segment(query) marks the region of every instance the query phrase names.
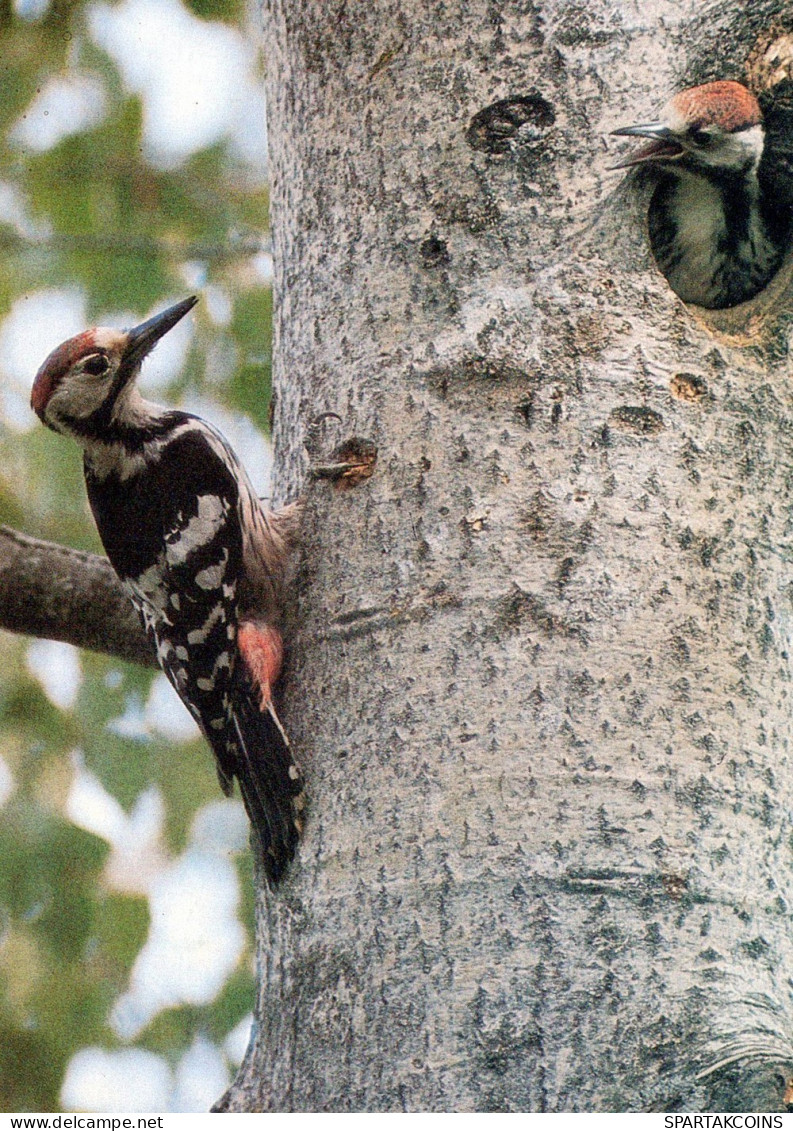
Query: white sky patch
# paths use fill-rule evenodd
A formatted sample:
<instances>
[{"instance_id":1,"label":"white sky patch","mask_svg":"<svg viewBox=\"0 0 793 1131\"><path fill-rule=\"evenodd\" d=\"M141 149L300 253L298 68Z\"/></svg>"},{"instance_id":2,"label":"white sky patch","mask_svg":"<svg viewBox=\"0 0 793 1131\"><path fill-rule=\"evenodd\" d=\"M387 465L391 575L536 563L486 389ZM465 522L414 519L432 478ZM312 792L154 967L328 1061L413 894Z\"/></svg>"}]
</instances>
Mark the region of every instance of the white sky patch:
<instances>
[{"instance_id":1,"label":"white sky patch","mask_svg":"<svg viewBox=\"0 0 793 1131\"><path fill-rule=\"evenodd\" d=\"M222 856L245 850L249 842L249 825L242 801L223 798L206 804L195 814L191 829L191 841L196 848Z\"/></svg>"},{"instance_id":2,"label":"white sky patch","mask_svg":"<svg viewBox=\"0 0 793 1131\"><path fill-rule=\"evenodd\" d=\"M127 698L123 714L107 722L107 729L113 733L123 738L139 741L148 741L151 736L146 720L144 706L139 697L135 693Z\"/></svg>"},{"instance_id":3,"label":"white sky patch","mask_svg":"<svg viewBox=\"0 0 793 1131\"><path fill-rule=\"evenodd\" d=\"M82 672L78 649L66 643L42 639L32 641L27 650L27 668L37 680L52 703L62 710L71 710L74 706L82 681Z\"/></svg>"},{"instance_id":4,"label":"white sky patch","mask_svg":"<svg viewBox=\"0 0 793 1131\"><path fill-rule=\"evenodd\" d=\"M226 326L230 323L233 313L233 306L230 294L227 290L216 285L209 285L204 289L203 296L210 320L217 326Z\"/></svg>"},{"instance_id":5,"label":"white sky patch","mask_svg":"<svg viewBox=\"0 0 793 1131\"><path fill-rule=\"evenodd\" d=\"M230 1081L227 1063L222 1051L205 1037L198 1036L191 1047L183 1055L176 1068L175 1088L170 1104L170 1112L206 1112L226 1089Z\"/></svg>"},{"instance_id":6,"label":"white sky patch","mask_svg":"<svg viewBox=\"0 0 793 1131\"><path fill-rule=\"evenodd\" d=\"M200 730L164 674L159 674L153 680L149 697L145 709L144 717L147 728L173 742L184 742L192 740L199 736Z\"/></svg>"},{"instance_id":7,"label":"white sky patch","mask_svg":"<svg viewBox=\"0 0 793 1131\"><path fill-rule=\"evenodd\" d=\"M245 948L245 933L237 915L240 896L237 872L230 858L191 847L155 879L149 895L150 917L149 935L135 962L131 975L129 990L117 1000L110 1017L111 1028L123 1040L133 1040L161 1010L185 1004L202 1005L213 1001L239 963Z\"/></svg>"},{"instance_id":8,"label":"white sky patch","mask_svg":"<svg viewBox=\"0 0 793 1131\"><path fill-rule=\"evenodd\" d=\"M84 330L86 326L85 298L77 289L47 289L30 293L17 299L0 327L0 410L6 423L16 431L27 431L40 425L30 407L30 390L37 367L42 364L48 354L64 340Z\"/></svg>"},{"instance_id":9,"label":"white sky patch","mask_svg":"<svg viewBox=\"0 0 793 1131\"><path fill-rule=\"evenodd\" d=\"M42 240L52 233L52 226L48 221L31 217L28 211L27 200L18 186L10 182L0 180L0 223L5 223L14 229L20 236L30 240Z\"/></svg>"},{"instance_id":10,"label":"white sky patch","mask_svg":"<svg viewBox=\"0 0 793 1131\"><path fill-rule=\"evenodd\" d=\"M45 15L49 8L49 0L14 0L13 4L14 12L23 19L30 22L36 21Z\"/></svg>"},{"instance_id":11,"label":"white sky patch","mask_svg":"<svg viewBox=\"0 0 793 1131\"><path fill-rule=\"evenodd\" d=\"M252 258L251 262L254 270L263 283L272 283L274 272L274 265L272 255L268 252L261 252Z\"/></svg>"},{"instance_id":12,"label":"white sky patch","mask_svg":"<svg viewBox=\"0 0 793 1131\"><path fill-rule=\"evenodd\" d=\"M111 1113L168 1112L173 1083L172 1073L164 1058L146 1050L132 1049L108 1051L94 1046L78 1051L67 1066L60 1097L63 1108L74 1111Z\"/></svg>"},{"instance_id":13,"label":"white sky patch","mask_svg":"<svg viewBox=\"0 0 793 1131\"><path fill-rule=\"evenodd\" d=\"M65 806L66 816L76 825L107 841L112 848L103 872L105 881L111 889L130 894L147 895L156 877L166 865L165 851L162 842L165 809L162 796L157 786L151 786L139 795L129 814L105 788L97 777L86 768L80 753L72 755L75 773Z\"/></svg>"},{"instance_id":14,"label":"white sky patch","mask_svg":"<svg viewBox=\"0 0 793 1131\"><path fill-rule=\"evenodd\" d=\"M106 791L100 780L85 767L81 754L75 753L72 757L75 774L65 805L66 816L76 825L111 843L120 836L126 819L124 811L119 802Z\"/></svg>"},{"instance_id":15,"label":"white sky patch","mask_svg":"<svg viewBox=\"0 0 793 1131\"><path fill-rule=\"evenodd\" d=\"M6 761L0 755L0 806L4 805L9 799L13 793L15 788L15 783L12 772Z\"/></svg>"},{"instance_id":16,"label":"white sky patch","mask_svg":"<svg viewBox=\"0 0 793 1131\"><path fill-rule=\"evenodd\" d=\"M120 688L123 682L123 674L121 670L117 669L111 669L105 674L103 682L107 688L113 690Z\"/></svg>"},{"instance_id":17,"label":"white sky patch","mask_svg":"<svg viewBox=\"0 0 793 1131\"><path fill-rule=\"evenodd\" d=\"M97 125L104 119L107 111L107 99L104 85L97 76L75 72L49 79L41 88L31 103L12 127L8 137L11 143L36 152L48 151L64 138Z\"/></svg>"},{"instance_id":18,"label":"white sky patch","mask_svg":"<svg viewBox=\"0 0 793 1131\"><path fill-rule=\"evenodd\" d=\"M266 169L267 160L266 105L263 84L256 81L251 72L244 79L244 84L237 96L237 108L240 112L239 117L234 118L231 151L253 168L261 170L263 175ZM249 65L254 61L251 53Z\"/></svg>"},{"instance_id":19,"label":"white sky patch","mask_svg":"<svg viewBox=\"0 0 793 1131\"><path fill-rule=\"evenodd\" d=\"M253 1014L249 1013L241 1019L239 1023L228 1033L223 1046L225 1052L232 1065L237 1066L242 1062L250 1040L253 1021Z\"/></svg>"},{"instance_id":20,"label":"white sky patch","mask_svg":"<svg viewBox=\"0 0 793 1131\"><path fill-rule=\"evenodd\" d=\"M222 1050L200 1034L182 1056L173 1073L163 1057L143 1049L106 1050L98 1047L87 1047L76 1053L67 1067L60 1097L62 1106L67 1110L106 1113L175 1112L193 1113L206 1112L230 1084L230 1075L226 1058Z\"/></svg>"},{"instance_id":21,"label":"white sky patch","mask_svg":"<svg viewBox=\"0 0 793 1131\"><path fill-rule=\"evenodd\" d=\"M210 391L216 389L222 394L223 387L232 381L235 372L240 364L240 351L231 336L223 333L213 334L207 346L205 357L205 376Z\"/></svg>"},{"instance_id":22,"label":"white sky patch","mask_svg":"<svg viewBox=\"0 0 793 1131\"><path fill-rule=\"evenodd\" d=\"M183 262L179 268L179 272L186 286L193 291L201 289L206 285L207 277L207 266L206 262L199 260L188 260Z\"/></svg>"},{"instance_id":23,"label":"white sky patch","mask_svg":"<svg viewBox=\"0 0 793 1131\"><path fill-rule=\"evenodd\" d=\"M262 86L254 77L255 52L239 32L218 22L203 21L190 13L178 0L126 0L113 7L101 2L88 9L89 28L94 39L116 61L128 89L140 95L143 101L143 136L148 158L160 168L174 168L195 152L228 136L236 150L249 161L261 161L266 147Z\"/></svg>"}]
</instances>

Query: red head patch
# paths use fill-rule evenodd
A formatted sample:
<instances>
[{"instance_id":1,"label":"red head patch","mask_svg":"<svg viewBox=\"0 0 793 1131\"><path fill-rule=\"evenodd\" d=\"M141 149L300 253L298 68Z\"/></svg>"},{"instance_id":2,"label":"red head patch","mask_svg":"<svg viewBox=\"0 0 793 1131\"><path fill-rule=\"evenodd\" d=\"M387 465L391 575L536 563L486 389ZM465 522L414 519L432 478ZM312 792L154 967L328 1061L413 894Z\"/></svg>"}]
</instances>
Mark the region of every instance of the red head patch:
<instances>
[{"instance_id":1,"label":"red head patch","mask_svg":"<svg viewBox=\"0 0 793 1131\"><path fill-rule=\"evenodd\" d=\"M736 132L761 124L762 116L757 98L745 87L736 81L725 80L708 83L680 92L671 100L670 108L683 117L688 125L695 128L717 125L727 132Z\"/></svg>"},{"instance_id":2,"label":"red head patch","mask_svg":"<svg viewBox=\"0 0 793 1131\"><path fill-rule=\"evenodd\" d=\"M94 330L88 330L62 343L50 353L38 371L33 384L31 396L31 406L38 416L42 418L53 392L65 375L77 361L95 347Z\"/></svg>"}]
</instances>

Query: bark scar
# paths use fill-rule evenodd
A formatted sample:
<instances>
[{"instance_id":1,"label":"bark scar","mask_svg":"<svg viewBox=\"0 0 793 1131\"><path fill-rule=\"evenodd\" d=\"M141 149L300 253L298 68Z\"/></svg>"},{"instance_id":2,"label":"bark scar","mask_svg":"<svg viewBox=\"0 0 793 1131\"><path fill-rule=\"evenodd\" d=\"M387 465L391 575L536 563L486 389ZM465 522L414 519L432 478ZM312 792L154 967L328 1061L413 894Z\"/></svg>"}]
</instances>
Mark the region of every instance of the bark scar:
<instances>
[{"instance_id":1,"label":"bark scar","mask_svg":"<svg viewBox=\"0 0 793 1131\"><path fill-rule=\"evenodd\" d=\"M310 476L315 479L330 479L340 488L352 488L373 475L377 459L377 447L372 441L359 437L352 437L336 447L327 463L313 464L310 469Z\"/></svg>"}]
</instances>

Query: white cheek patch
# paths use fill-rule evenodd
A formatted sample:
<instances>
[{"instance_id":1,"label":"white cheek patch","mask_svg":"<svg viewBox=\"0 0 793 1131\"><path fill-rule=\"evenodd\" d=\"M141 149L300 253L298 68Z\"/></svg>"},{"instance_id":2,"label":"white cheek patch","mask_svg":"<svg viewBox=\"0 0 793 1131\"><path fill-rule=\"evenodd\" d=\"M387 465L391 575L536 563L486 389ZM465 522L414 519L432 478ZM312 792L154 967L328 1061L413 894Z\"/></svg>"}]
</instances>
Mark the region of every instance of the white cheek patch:
<instances>
[{"instance_id":1,"label":"white cheek patch","mask_svg":"<svg viewBox=\"0 0 793 1131\"><path fill-rule=\"evenodd\" d=\"M102 406L106 398L110 384L108 379L99 380L86 374L74 374L69 378L68 387L63 383L54 390L47 407L47 415L66 423L71 419L81 420L89 417Z\"/></svg>"},{"instance_id":2,"label":"white cheek patch","mask_svg":"<svg viewBox=\"0 0 793 1131\"><path fill-rule=\"evenodd\" d=\"M756 167L762 156L764 144L764 136L762 127L756 126L751 128L721 135L717 143L702 152L699 157L702 164L709 165L714 168L745 169Z\"/></svg>"}]
</instances>

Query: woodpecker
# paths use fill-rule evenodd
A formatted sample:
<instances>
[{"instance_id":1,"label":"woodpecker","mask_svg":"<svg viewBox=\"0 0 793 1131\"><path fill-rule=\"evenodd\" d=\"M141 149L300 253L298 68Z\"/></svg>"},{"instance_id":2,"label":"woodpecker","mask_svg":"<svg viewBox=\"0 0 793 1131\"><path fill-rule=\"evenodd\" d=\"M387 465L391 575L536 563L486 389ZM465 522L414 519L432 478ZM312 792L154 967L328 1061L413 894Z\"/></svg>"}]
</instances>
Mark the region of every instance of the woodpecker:
<instances>
[{"instance_id":1,"label":"woodpecker","mask_svg":"<svg viewBox=\"0 0 793 1131\"><path fill-rule=\"evenodd\" d=\"M286 566L300 520L296 504L273 513L263 507L238 459L222 435L207 422L189 413L163 408L144 400L135 384L143 362L155 344L197 304L193 295L126 332L98 326L67 340L50 353L35 377L31 400L33 410L48 428L75 439L82 448L88 499L104 548L155 646L160 665L214 751L221 788L229 795L236 777L269 880L277 882L294 853L302 828L303 780L274 707L272 693L282 664L282 640L279 623Z\"/></svg>"},{"instance_id":2,"label":"woodpecker","mask_svg":"<svg viewBox=\"0 0 793 1131\"><path fill-rule=\"evenodd\" d=\"M761 172L766 140L760 103L746 87L735 81L716 81L681 91L667 104L659 121L624 127L613 132L619 136L637 136L649 141L614 167L623 168L649 164L658 180L649 211L650 239L653 253L670 286L683 300L713 309L731 306L748 300L765 287L780 265L789 226L789 213L782 218Z\"/></svg>"}]
</instances>

